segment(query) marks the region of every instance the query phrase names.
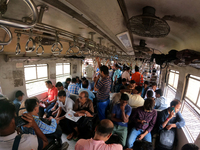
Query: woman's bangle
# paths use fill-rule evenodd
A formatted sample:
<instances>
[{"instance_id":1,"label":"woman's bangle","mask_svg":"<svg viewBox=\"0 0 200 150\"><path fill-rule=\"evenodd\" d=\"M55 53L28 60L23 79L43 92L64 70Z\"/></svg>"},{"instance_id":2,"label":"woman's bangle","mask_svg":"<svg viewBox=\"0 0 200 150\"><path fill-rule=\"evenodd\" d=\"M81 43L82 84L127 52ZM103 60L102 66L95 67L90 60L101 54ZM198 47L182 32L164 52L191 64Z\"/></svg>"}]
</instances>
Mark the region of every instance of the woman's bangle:
<instances>
[{"instance_id":1,"label":"woman's bangle","mask_svg":"<svg viewBox=\"0 0 200 150\"><path fill-rule=\"evenodd\" d=\"M169 118L165 119L168 121L169 121Z\"/></svg>"}]
</instances>

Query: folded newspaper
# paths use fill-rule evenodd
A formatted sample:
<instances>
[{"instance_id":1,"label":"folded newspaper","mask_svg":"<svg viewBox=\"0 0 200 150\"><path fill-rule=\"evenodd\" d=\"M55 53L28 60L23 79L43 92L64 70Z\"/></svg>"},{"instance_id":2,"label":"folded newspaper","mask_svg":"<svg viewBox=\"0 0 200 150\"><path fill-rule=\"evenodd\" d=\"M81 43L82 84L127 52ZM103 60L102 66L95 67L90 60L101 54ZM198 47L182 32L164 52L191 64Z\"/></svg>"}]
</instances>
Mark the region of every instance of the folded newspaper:
<instances>
[{"instance_id":1,"label":"folded newspaper","mask_svg":"<svg viewBox=\"0 0 200 150\"><path fill-rule=\"evenodd\" d=\"M74 115L76 112L72 110L68 111L65 115L65 117L75 122L77 122L82 116L79 117L75 117Z\"/></svg>"}]
</instances>

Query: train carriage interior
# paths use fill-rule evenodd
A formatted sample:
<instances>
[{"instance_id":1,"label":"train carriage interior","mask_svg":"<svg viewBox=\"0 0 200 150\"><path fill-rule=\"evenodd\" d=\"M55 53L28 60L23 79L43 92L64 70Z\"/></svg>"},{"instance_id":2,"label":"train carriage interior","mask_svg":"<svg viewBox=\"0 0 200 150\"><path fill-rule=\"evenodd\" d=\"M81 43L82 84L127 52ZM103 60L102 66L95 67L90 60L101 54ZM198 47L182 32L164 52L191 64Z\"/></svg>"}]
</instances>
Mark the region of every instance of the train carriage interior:
<instances>
[{"instance_id":1,"label":"train carriage interior","mask_svg":"<svg viewBox=\"0 0 200 150\"><path fill-rule=\"evenodd\" d=\"M33 99L43 100L50 95L54 87L58 94L52 98L54 102L49 101L51 100L36 102L41 104L39 110L44 112L43 118L56 118L56 112L52 113L51 109L58 106L57 115L63 113L62 107L65 103L60 104L60 97L66 97L67 92L63 96L60 88L60 83L70 93L69 97L73 100L74 108L77 103L77 109L87 106L89 110L77 113L80 118L93 118L87 121L87 125L92 122L91 137L88 132L82 134L88 134L87 138L92 138L98 128L94 129L96 125L100 126L98 122L106 118L112 121L114 125L113 133L117 130L116 126L126 128L125 143L119 142L122 148L127 150L133 147L129 145L132 131L128 128L132 128L131 119L137 122L133 128L139 130L143 131L145 137L152 131L150 135L152 145L155 149L159 140L161 131L154 136L152 132L159 129L153 126L151 130L149 129L151 125L150 121L144 123L135 119L139 110L139 106L149 113L156 112L157 121L154 122L155 126L159 123L159 118L164 110L157 110L156 106L159 95L167 102L166 110L181 104L179 109L171 119L181 116L178 120L184 119L184 125L177 124L169 129L166 122L170 121L170 115L172 111L168 111L168 118L161 124L163 129L166 127L168 131L172 128L176 130L173 143L171 149L176 150L182 150L183 145L189 143L194 144L200 147L200 26L200 1L196 0L181 0L177 1L171 0L153 0L149 1L143 0L0 0L0 99L6 99L11 102L15 102L17 90L22 92L21 108L25 109L27 106L26 100ZM62 133L62 143L69 143L65 149L74 150L82 149L77 147L79 131L75 130L81 126L68 119L64 124L77 126L72 129L75 135ZM132 113L129 114L120 113L121 121L121 125L117 119L117 111L114 113L117 104L122 111L129 105L131 105L130 100L136 94L140 94L145 91L144 95L142 105L131 107ZM88 89L95 97L92 102L92 110L88 100L83 106L81 100L83 94L91 96L89 93L79 92L73 93L68 86L75 85L79 88ZM109 109L103 109L105 118L100 118L100 103L104 103L109 101ZM105 143L112 144L121 139L117 132ZM155 103L155 109L147 111L145 104L149 99ZM0 124L0 144L4 134L1 122ZM128 104L122 109L121 102L127 101L127 94L129 100ZM146 94L151 89L154 95L149 98ZM141 141L149 141L139 135L137 139ZM127 79L122 77L126 71L128 75ZM57 126L62 121L54 119ZM136 73L140 74L138 82L136 78ZM169 104L177 100L177 104L171 105ZM46 112L47 108L51 111L51 115ZM82 132L87 127L80 127ZM148 88L145 87L145 81L147 81ZM158 87L154 90L154 83ZM132 104L136 102L136 98L134 99ZM1 109L0 111L0 123L1 121ZM47 106L53 105L50 109ZM87 72L91 72L92 76ZM63 132L63 124L61 127ZM140 93L140 86L142 89Z\"/></svg>"}]
</instances>

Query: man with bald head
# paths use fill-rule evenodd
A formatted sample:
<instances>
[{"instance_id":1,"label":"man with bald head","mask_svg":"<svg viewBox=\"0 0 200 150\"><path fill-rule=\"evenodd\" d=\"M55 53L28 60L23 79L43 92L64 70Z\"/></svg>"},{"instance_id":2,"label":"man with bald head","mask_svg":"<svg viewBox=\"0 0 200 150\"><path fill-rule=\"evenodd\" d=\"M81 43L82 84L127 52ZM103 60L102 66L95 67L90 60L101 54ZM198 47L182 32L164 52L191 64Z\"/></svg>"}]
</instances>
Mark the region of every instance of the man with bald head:
<instances>
[{"instance_id":1,"label":"man with bald head","mask_svg":"<svg viewBox=\"0 0 200 150\"><path fill-rule=\"evenodd\" d=\"M77 142L75 146L75 150L122 150L122 146L119 144L106 144L105 142L111 137L114 126L112 122L108 119L103 119L105 120L101 120L99 124L95 129L95 134L93 140L92 138L90 139L84 140L86 139L81 139Z\"/></svg>"}]
</instances>

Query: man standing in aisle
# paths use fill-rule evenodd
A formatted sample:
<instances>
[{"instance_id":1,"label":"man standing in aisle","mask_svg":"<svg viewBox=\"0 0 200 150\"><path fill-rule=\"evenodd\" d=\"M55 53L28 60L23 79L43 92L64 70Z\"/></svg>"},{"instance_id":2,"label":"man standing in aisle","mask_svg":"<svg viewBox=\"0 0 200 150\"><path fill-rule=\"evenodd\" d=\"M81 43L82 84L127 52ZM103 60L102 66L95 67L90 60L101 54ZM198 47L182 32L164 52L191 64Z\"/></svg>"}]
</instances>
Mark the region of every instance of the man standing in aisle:
<instances>
[{"instance_id":1,"label":"man standing in aisle","mask_svg":"<svg viewBox=\"0 0 200 150\"><path fill-rule=\"evenodd\" d=\"M97 79L95 83L94 90L97 91L97 103L98 115L100 120L106 119L106 109L110 102L109 96L111 85L111 80L109 76L108 67L104 65L100 67L100 74ZM98 83L98 81L100 77L101 75L101 79Z\"/></svg>"},{"instance_id":2,"label":"man standing in aisle","mask_svg":"<svg viewBox=\"0 0 200 150\"><path fill-rule=\"evenodd\" d=\"M89 81L90 83L92 80L93 76L95 73L95 71L93 67L87 62L86 63L87 66L85 68L85 75L84 75Z\"/></svg>"}]
</instances>

